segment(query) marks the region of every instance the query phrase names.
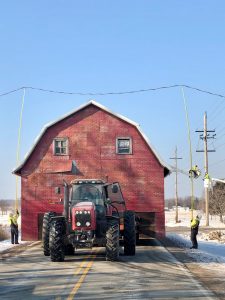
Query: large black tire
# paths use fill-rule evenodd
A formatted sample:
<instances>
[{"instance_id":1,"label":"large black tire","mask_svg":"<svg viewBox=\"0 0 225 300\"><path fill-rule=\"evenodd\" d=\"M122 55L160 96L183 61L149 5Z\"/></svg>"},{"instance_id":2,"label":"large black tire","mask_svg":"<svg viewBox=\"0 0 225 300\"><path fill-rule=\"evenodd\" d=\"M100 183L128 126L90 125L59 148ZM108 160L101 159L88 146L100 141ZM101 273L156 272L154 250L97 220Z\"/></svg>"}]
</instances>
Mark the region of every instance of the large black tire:
<instances>
[{"instance_id":1,"label":"large black tire","mask_svg":"<svg viewBox=\"0 0 225 300\"><path fill-rule=\"evenodd\" d=\"M55 216L57 214L54 212L47 212L46 214L45 212L43 219L42 236L42 243L43 251L45 256L50 256L49 243L49 234L51 221L51 217Z\"/></svg>"},{"instance_id":2,"label":"large black tire","mask_svg":"<svg viewBox=\"0 0 225 300\"><path fill-rule=\"evenodd\" d=\"M64 261L65 253L65 247L64 243L65 233L65 221L62 217L62 219L56 219L52 221L50 229L49 240L49 244L51 261L55 262L59 262Z\"/></svg>"},{"instance_id":3,"label":"large black tire","mask_svg":"<svg viewBox=\"0 0 225 300\"><path fill-rule=\"evenodd\" d=\"M135 255L136 249L136 237L135 218L135 213L132 211L125 211L124 216L124 255L128 255L131 256Z\"/></svg>"},{"instance_id":4,"label":"large black tire","mask_svg":"<svg viewBox=\"0 0 225 300\"><path fill-rule=\"evenodd\" d=\"M108 221L108 227L106 233L106 260L110 261L114 261L118 260L119 254L119 224L118 220L115 220L113 219Z\"/></svg>"}]
</instances>

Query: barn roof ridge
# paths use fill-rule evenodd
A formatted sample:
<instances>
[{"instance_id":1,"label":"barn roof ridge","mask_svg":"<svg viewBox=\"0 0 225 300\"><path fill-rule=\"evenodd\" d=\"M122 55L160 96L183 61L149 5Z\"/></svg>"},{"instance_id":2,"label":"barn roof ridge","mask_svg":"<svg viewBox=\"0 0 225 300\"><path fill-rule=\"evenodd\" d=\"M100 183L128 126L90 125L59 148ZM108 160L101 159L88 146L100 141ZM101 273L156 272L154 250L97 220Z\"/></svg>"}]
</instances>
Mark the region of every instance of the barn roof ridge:
<instances>
[{"instance_id":1,"label":"barn roof ridge","mask_svg":"<svg viewBox=\"0 0 225 300\"><path fill-rule=\"evenodd\" d=\"M26 161L27 161L37 145L48 128L65 119L71 115L83 109L92 104L93 105L113 115L118 118L123 120L128 123L136 127L136 128L148 145L162 166L168 170L167 174L171 173L170 172L170 168L160 157L150 142L149 138L144 134L140 128L140 125L137 123L124 116L117 113L115 113L103 105L99 103L94 100L91 100L84 104L83 104L76 109L62 116L56 120L45 124L41 131L39 135L35 138L34 143L30 150L26 153L24 158L20 165L15 168L14 169L12 173L17 174L21 168L25 165Z\"/></svg>"}]
</instances>

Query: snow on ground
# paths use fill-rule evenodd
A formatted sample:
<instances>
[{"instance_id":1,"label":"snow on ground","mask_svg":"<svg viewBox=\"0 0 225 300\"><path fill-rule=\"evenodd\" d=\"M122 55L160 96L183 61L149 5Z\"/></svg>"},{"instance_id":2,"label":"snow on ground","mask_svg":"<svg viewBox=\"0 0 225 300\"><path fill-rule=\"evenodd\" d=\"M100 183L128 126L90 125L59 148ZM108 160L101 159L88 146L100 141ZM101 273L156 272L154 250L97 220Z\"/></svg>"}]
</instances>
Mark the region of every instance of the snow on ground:
<instances>
[{"instance_id":1,"label":"snow on ground","mask_svg":"<svg viewBox=\"0 0 225 300\"><path fill-rule=\"evenodd\" d=\"M170 227L174 227L185 226L190 227L191 214L191 210L188 209L190 208L179 208L178 211L178 222L180 223L175 223L175 210L173 210L165 211L166 226ZM219 217L217 216L210 216L209 221L210 227L213 228L220 228L225 230L225 224L220 222ZM205 223L205 216L203 212L199 210L193 212L194 216L198 215L201 219L200 225L206 224ZM224 220L225 222L225 217Z\"/></svg>"},{"instance_id":2,"label":"snow on ground","mask_svg":"<svg viewBox=\"0 0 225 300\"><path fill-rule=\"evenodd\" d=\"M220 222L218 217L214 216L209 220L210 225L207 227L204 226L205 222L205 217L203 213L199 211L194 212L194 216L198 215L202 217L200 222L199 233L197 237L198 242L199 246L198 249L190 249L191 245L190 236L189 232L185 229L183 233L174 233L177 231L167 233L167 237L175 243L178 247L184 248L185 253L195 261L201 263L225 263L225 224ZM190 211L186 210L182 210L178 212L179 219L179 223L175 223L175 211L166 211L166 227L188 227L188 230L190 229ZM207 228L207 232L205 232L204 228ZM200 231L202 227L202 232Z\"/></svg>"}]
</instances>

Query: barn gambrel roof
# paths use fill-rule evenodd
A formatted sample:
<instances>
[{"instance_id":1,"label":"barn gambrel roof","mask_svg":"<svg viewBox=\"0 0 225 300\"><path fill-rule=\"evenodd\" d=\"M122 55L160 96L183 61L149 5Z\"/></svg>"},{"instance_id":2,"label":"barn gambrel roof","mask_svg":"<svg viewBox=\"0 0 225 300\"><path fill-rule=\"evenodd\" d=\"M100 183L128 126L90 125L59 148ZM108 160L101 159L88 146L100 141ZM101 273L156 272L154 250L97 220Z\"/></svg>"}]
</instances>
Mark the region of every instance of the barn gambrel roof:
<instances>
[{"instance_id":1,"label":"barn gambrel roof","mask_svg":"<svg viewBox=\"0 0 225 300\"><path fill-rule=\"evenodd\" d=\"M136 128L147 144L158 160L160 164L164 167L164 175L166 176L171 172L170 168L160 157L154 148L151 144L148 138L142 131L140 128L140 125L133 121L119 114L113 112L106 107L97 102L93 100L92 100L87 103L82 105L75 110L67 114L52 122L46 124L43 128L40 133L35 140L34 144L31 148L29 152L26 154L24 159L20 165L13 170L13 174L21 175L20 174L20 172L23 167L31 155L37 145L47 130L49 128L53 126L57 123L67 118L72 115L89 106L89 105L93 105L110 114L132 125Z\"/></svg>"}]
</instances>

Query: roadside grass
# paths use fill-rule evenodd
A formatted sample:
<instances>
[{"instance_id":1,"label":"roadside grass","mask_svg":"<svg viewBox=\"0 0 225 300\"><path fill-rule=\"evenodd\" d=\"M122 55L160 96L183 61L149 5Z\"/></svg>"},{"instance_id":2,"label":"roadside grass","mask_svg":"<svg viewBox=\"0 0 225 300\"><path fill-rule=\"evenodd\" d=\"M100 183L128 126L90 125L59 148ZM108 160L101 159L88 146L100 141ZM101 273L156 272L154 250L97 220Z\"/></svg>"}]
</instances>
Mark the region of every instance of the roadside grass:
<instances>
[{"instance_id":1,"label":"roadside grass","mask_svg":"<svg viewBox=\"0 0 225 300\"><path fill-rule=\"evenodd\" d=\"M9 239L9 234L7 230L6 226L0 225L0 241L5 241L3 240Z\"/></svg>"}]
</instances>

